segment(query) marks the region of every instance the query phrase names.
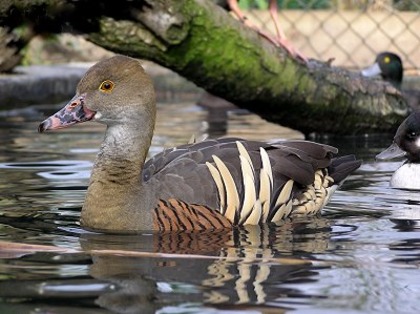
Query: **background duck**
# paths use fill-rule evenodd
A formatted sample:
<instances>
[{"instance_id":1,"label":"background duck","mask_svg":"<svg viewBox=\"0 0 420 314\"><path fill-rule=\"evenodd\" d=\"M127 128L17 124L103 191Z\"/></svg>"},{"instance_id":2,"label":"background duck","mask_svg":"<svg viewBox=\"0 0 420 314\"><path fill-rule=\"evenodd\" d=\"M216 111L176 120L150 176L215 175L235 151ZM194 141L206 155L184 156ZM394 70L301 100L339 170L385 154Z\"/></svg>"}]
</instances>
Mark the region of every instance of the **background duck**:
<instances>
[{"instance_id":1,"label":"background duck","mask_svg":"<svg viewBox=\"0 0 420 314\"><path fill-rule=\"evenodd\" d=\"M399 89L404 97L409 107L413 110L420 110L420 90L410 89L402 89L403 73L403 66L401 58L397 55L393 53L389 52L382 52L376 56L374 64L367 68L361 71L362 75L368 77L380 75L383 79L389 82Z\"/></svg>"},{"instance_id":2,"label":"background duck","mask_svg":"<svg viewBox=\"0 0 420 314\"><path fill-rule=\"evenodd\" d=\"M402 157L407 159L402 166L395 171L391 178L390 185L391 187L405 189L420 189L420 112L414 112L405 119L399 127L394 138L392 145L376 156L377 159L382 160L388 160Z\"/></svg>"},{"instance_id":3,"label":"background duck","mask_svg":"<svg viewBox=\"0 0 420 314\"><path fill-rule=\"evenodd\" d=\"M87 121L96 121L107 125L105 137L95 161L81 215L81 225L88 229L107 232L135 232L149 230L196 230L229 228L235 225L255 224L278 221L287 217L301 215L313 215L319 212L328 201L336 187L353 171L361 165L352 155L334 158L337 148L306 141L285 141L269 143L230 138L203 141L167 149L145 162L151 142L154 128L156 111L155 94L152 82L137 60L123 56L116 56L100 62L89 69L78 85L75 97L62 109L40 124L39 131L62 128Z\"/></svg>"}]
</instances>

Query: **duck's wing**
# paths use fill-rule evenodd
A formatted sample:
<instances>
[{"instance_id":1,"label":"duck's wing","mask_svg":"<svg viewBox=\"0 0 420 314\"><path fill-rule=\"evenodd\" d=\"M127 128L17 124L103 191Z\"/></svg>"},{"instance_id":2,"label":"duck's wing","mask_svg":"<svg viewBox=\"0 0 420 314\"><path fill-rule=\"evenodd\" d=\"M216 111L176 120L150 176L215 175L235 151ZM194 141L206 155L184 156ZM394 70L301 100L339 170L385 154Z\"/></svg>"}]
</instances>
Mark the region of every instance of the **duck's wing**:
<instances>
[{"instance_id":1,"label":"duck's wing","mask_svg":"<svg viewBox=\"0 0 420 314\"><path fill-rule=\"evenodd\" d=\"M268 144L268 143L235 139L208 140L197 144L186 145L160 153L145 164L143 176L145 182L154 186L157 198L162 202L171 199L178 200L184 204L200 205L216 211L224 216L233 224L256 224L269 221L275 222L292 214L312 214L318 212L329 198L328 189L342 180L352 171L360 166L360 162L355 160L354 156L332 159L338 150L333 147L306 141L287 141Z\"/></svg>"},{"instance_id":2,"label":"duck's wing","mask_svg":"<svg viewBox=\"0 0 420 314\"><path fill-rule=\"evenodd\" d=\"M188 203L203 204L212 208L216 208L218 204L217 188L211 176L206 162L212 161L212 155L216 154L222 156L237 156L237 150L235 142L242 139L234 138L221 138L223 139L206 140L198 143L186 144L165 150L148 160L145 164L143 170L143 181L147 184L153 185L153 189L157 191L157 199L164 200L172 198L181 200ZM229 167L234 171L234 166Z\"/></svg>"},{"instance_id":3,"label":"duck's wing","mask_svg":"<svg viewBox=\"0 0 420 314\"><path fill-rule=\"evenodd\" d=\"M220 146L226 143L233 143L236 141L244 141L239 138L222 138L220 139L209 139L197 142L193 141L192 143L185 144L170 148L166 149L147 160L143 168L143 180L147 181L156 174L160 172L164 168L176 161L180 158L184 158L190 154L207 148L211 148L215 150L219 150Z\"/></svg>"}]
</instances>

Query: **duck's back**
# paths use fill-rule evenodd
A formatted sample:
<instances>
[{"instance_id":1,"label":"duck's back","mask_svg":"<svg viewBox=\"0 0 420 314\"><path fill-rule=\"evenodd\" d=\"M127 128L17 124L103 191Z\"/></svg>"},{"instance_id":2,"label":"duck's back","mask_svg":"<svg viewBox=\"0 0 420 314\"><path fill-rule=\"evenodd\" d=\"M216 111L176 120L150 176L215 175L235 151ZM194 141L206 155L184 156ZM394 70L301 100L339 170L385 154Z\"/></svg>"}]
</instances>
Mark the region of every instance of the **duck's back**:
<instances>
[{"instance_id":1,"label":"duck's back","mask_svg":"<svg viewBox=\"0 0 420 314\"><path fill-rule=\"evenodd\" d=\"M146 162L143 173L143 182L153 188L159 207L172 207L174 212L193 210L201 210L213 213L219 219L226 217L231 224L255 224L263 222L274 222L294 214L316 214L329 199L329 189L343 180L351 172L360 166L360 162L355 160L354 156L347 156L336 159L332 158L337 152L336 148L329 146L306 141L287 141L270 144L254 141L245 141L235 138L225 138L184 145L163 151Z\"/></svg>"},{"instance_id":2,"label":"duck's back","mask_svg":"<svg viewBox=\"0 0 420 314\"><path fill-rule=\"evenodd\" d=\"M410 89L403 89L402 92L403 95L405 100L406 100L408 107L415 111L416 111L420 110L420 90Z\"/></svg>"}]
</instances>

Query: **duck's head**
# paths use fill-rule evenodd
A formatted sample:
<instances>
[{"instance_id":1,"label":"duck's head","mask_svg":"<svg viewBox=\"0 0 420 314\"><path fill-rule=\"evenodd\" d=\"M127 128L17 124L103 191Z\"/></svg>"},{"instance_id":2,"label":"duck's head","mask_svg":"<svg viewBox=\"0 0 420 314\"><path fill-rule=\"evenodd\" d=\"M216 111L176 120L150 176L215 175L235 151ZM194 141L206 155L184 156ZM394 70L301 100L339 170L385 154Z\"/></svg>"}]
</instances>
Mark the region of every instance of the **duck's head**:
<instances>
[{"instance_id":1,"label":"duck's head","mask_svg":"<svg viewBox=\"0 0 420 314\"><path fill-rule=\"evenodd\" d=\"M394 138L393 144L388 148L376 156L376 158L382 160L386 160L404 156L411 162L420 162L420 112L414 112L405 119L399 127Z\"/></svg>"},{"instance_id":2,"label":"duck's head","mask_svg":"<svg viewBox=\"0 0 420 314\"><path fill-rule=\"evenodd\" d=\"M378 54L375 60L375 63L361 72L363 76L370 77L380 75L384 80L388 81L398 88L400 88L403 77L403 68L401 58L397 55L393 53L389 52L383 52Z\"/></svg>"},{"instance_id":3,"label":"duck's head","mask_svg":"<svg viewBox=\"0 0 420 314\"><path fill-rule=\"evenodd\" d=\"M155 95L153 85L149 77L145 72L138 60L123 56L118 55L97 63L89 69L79 83L76 90L76 95L69 101L65 107L41 123L39 127L39 132L54 129L64 128L74 124L92 120L111 126L117 124L126 124L136 120L141 121L138 116L145 116L154 119L155 111Z\"/></svg>"}]
</instances>

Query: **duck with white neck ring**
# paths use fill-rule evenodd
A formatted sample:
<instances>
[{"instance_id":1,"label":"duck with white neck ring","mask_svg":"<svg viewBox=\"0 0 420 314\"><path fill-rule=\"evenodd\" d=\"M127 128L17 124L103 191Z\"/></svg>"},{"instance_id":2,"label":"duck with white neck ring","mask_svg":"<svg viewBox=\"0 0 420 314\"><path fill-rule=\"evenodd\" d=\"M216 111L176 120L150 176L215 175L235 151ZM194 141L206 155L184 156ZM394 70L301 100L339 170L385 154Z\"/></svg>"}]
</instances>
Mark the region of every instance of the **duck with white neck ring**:
<instances>
[{"instance_id":1,"label":"duck with white neck ring","mask_svg":"<svg viewBox=\"0 0 420 314\"><path fill-rule=\"evenodd\" d=\"M90 230L114 233L137 232L153 230L162 231L197 230L229 228L238 225L277 222L287 217L317 214L329 200L333 192L342 181L362 163L352 155L334 158L337 148L307 141L282 141L269 143L232 138L214 139L167 149L145 162L153 134L156 110L154 87L151 80L137 60L119 55L100 62L89 69L78 85L75 97L61 110L41 123L39 127L40 132L62 128L87 121L95 121L107 125L105 137L95 162L81 215L81 225Z\"/></svg>"}]
</instances>

